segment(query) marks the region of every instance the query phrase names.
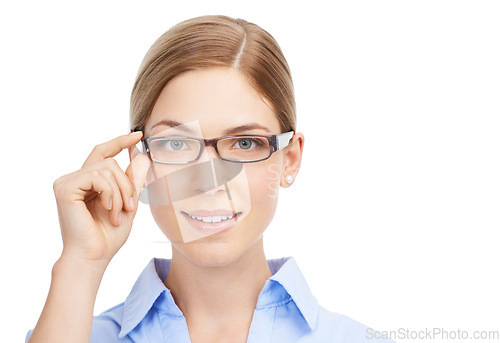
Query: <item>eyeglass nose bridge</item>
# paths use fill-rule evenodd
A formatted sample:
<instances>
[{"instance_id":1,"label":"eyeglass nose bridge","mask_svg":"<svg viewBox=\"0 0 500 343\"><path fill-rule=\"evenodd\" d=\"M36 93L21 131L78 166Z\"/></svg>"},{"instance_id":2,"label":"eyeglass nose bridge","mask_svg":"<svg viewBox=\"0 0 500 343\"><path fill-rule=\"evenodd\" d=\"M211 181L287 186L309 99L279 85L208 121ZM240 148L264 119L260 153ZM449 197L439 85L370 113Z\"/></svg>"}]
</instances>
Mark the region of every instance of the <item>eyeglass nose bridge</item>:
<instances>
[{"instance_id":1,"label":"eyeglass nose bridge","mask_svg":"<svg viewBox=\"0 0 500 343\"><path fill-rule=\"evenodd\" d=\"M198 161L207 147L213 147L217 155L220 159L223 159L219 151L218 152L217 144L220 138L207 139L203 139L201 138L197 140L200 142L201 148L200 146L200 151L198 155L194 161L193 159L193 162Z\"/></svg>"}]
</instances>

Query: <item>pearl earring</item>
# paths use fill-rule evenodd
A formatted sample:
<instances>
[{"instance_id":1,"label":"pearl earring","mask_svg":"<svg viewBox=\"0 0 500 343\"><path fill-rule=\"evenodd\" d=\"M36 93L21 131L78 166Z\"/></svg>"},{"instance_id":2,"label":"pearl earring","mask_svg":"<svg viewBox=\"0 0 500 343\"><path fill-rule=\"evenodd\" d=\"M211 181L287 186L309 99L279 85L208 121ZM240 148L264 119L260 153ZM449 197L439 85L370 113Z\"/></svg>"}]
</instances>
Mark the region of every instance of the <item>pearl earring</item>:
<instances>
[{"instance_id":1,"label":"pearl earring","mask_svg":"<svg viewBox=\"0 0 500 343\"><path fill-rule=\"evenodd\" d=\"M293 182L293 176L289 175L287 177L286 175L285 181L290 184Z\"/></svg>"}]
</instances>

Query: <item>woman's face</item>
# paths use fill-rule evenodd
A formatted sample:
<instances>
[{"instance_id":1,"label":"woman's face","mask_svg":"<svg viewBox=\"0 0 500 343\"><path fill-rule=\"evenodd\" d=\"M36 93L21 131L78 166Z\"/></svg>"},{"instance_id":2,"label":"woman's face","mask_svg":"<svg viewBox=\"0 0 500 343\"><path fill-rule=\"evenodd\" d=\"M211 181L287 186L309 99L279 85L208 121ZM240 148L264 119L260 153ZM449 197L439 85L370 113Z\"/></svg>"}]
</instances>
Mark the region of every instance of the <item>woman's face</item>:
<instances>
[{"instance_id":1,"label":"woman's face","mask_svg":"<svg viewBox=\"0 0 500 343\"><path fill-rule=\"evenodd\" d=\"M194 263L206 266L220 266L233 262L246 251L260 238L272 219L276 209L280 184L285 186L283 171L286 166L286 154L291 146L274 153L267 160L251 163L222 162L222 166L217 164L221 160L213 148L206 146L199 160L181 165L151 164L147 179L149 201L152 214L157 224L175 248ZM170 81L162 91L146 123L144 137L185 136L208 139L229 135L227 130L249 124L257 124L263 128L248 128L230 134L256 134L271 135L280 133L280 126L275 114L262 97L253 89L240 72L232 68L211 68L185 72ZM191 222L199 220L189 218L185 213L221 209L240 214L233 218L233 225L221 231L202 227Z\"/></svg>"}]
</instances>

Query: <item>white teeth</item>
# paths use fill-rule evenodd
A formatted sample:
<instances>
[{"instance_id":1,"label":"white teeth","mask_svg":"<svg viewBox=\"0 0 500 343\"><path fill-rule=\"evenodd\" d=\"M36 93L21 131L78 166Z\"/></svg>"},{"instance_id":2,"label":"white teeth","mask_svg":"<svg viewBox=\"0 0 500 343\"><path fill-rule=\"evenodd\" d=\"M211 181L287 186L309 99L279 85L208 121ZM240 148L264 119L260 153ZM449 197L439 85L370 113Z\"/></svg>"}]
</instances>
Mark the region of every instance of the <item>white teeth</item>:
<instances>
[{"instance_id":1,"label":"white teeth","mask_svg":"<svg viewBox=\"0 0 500 343\"><path fill-rule=\"evenodd\" d=\"M220 222L224 220L231 219L233 218L233 215L227 216L202 216L192 216L188 214L191 218L195 219L208 223L216 223Z\"/></svg>"}]
</instances>

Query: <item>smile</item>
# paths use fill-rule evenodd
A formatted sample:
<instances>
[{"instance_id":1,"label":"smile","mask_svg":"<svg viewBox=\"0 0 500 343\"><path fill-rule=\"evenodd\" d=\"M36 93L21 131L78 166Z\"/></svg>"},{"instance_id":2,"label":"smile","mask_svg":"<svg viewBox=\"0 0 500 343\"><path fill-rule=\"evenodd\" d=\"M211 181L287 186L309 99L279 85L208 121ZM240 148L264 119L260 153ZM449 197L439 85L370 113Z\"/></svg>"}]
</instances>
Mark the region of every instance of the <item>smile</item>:
<instances>
[{"instance_id":1,"label":"smile","mask_svg":"<svg viewBox=\"0 0 500 343\"><path fill-rule=\"evenodd\" d=\"M206 223L215 223L230 219L234 218L233 217L233 215L227 216L192 216L188 214L187 214L190 218L205 222Z\"/></svg>"},{"instance_id":2,"label":"smile","mask_svg":"<svg viewBox=\"0 0 500 343\"><path fill-rule=\"evenodd\" d=\"M189 221L193 227L203 232L207 232L214 233L228 228L236 224L237 220L242 212L234 212L226 210L199 210L195 211L192 211L192 214L182 211L181 212Z\"/></svg>"}]
</instances>

